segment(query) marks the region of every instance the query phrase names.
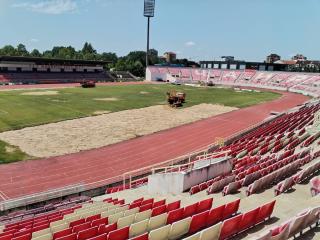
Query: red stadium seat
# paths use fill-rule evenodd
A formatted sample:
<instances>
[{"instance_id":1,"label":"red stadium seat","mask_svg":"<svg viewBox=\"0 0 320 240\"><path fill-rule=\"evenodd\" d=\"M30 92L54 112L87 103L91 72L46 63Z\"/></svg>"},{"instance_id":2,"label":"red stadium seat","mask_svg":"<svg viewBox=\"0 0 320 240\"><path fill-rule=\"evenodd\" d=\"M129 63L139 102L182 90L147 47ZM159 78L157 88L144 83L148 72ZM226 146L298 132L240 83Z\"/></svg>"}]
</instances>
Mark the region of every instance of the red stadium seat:
<instances>
[{"instance_id":1,"label":"red stadium seat","mask_svg":"<svg viewBox=\"0 0 320 240\"><path fill-rule=\"evenodd\" d=\"M117 229L117 223L112 223L114 224L104 225L100 225L98 229L98 233L99 235L102 234L110 234L108 233Z\"/></svg>"},{"instance_id":2,"label":"red stadium seat","mask_svg":"<svg viewBox=\"0 0 320 240\"><path fill-rule=\"evenodd\" d=\"M101 218L101 214L95 214L97 215L90 216L85 219L86 222L92 222L94 220L100 219Z\"/></svg>"},{"instance_id":3,"label":"red stadium seat","mask_svg":"<svg viewBox=\"0 0 320 240\"><path fill-rule=\"evenodd\" d=\"M165 206L167 205L164 205L157 207L153 209L152 208L152 213L151 215L152 217L160 215L166 212L167 207Z\"/></svg>"},{"instance_id":4,"label":"red stadium seat","mask_svg":"<svg viewBox=\"0 0 320 240\"><path fill-rule=\"evenodd\" d=\"M53 238L54 240L61 237L72 234L72 228L67 228L69 229L65 229L60 231L53 234Z\"/></svg>"},{"instance_id":5,"label":"red stadium seat","mask_svg":"<svg viewBox=\"0 0 320 240\"><path fill-rule=\"evenodd\" d=\"M13 234L12 233L8 233L10 234L0 236L0 240L11 240L13 236Z\"/></svg>"},{"instance_id":6,"label":"red stadium seat","mask_svg":"<svg viewBox=\"0 0 320 240\"><path fill-rule=\"evenodd\" d=\"M200 213L208 210L211 209L213 201L213 199L211 198L209 199L203 200L198 203L197 212L198 213Z\"/></svg>"},{"instance_id":7,"label":"red stadium seat","mask_svg":"<svg viewBox=\"0 0 320 240\"><path fill-rule=\"evenodd\" d=\"M152 205L154 203L154 199L152 198L150 199L144 200L141 202L141 206L143 206L151 203Z\"/></svg>"},{"instance_id":8,"label":"red stadium seat","mask_svg":"<svg viewBox=\"0 0 320 240\"><path fill-rule=\"evenodd\" d=\"M223 220L223 212L224 214L225 205L221 205L223 206L220 206L216 208L211 209L209 212L207 219L207 226L211 226Z\"/></svg>"},{"instance_id":9,"label":"red stadium seat","mask_svg":"<svg viewBox=\"0 0 320 240\"><path fill-rule=\"evenodd\" d=\"M165 205L166 201L165 199L158 201L153 203L152 209L153 208L155 208L160 206Z\"/></svg>"},{"instance_id":10,"label":"red stadium seat","mask_svg":"<svg viewBox=\"0 0 320 240\"><path fill-rule=\"evenodd\" d=\"M69 235L67 235L56 239L59 240L77 240L77 233L73 233Z\"/></svg>"},{"instance_id":11,"label":"red stadium seat","mask_svg":"<svg viewBox=\"0 0 320 240\"><path fill-rule=\"evenodd\" d=\"M137 199L132 202L133 203L141 202L145 199L143 197L138 199Z\"/></svg>"},{"instance_id":12,"label":"red stadium seat","mask_svg":"<svg viewBox=\"0 0 320 240\"><path fill-rule=\"evenodd\" d=\"M125 240L129 238L129 227L126 227L112 231L108 234L108 236L107 240Z\"/></svg>"},{"instance_id":13,"label":"red stadium seat","mask_svg":"<svg viewBox=\"0 0 320 240\"><path fill-rule=\"evenodd\" d=\"M220 234L220 238L218 239L222 240L230 237L239 231L239 226L242 218L242 214L241 214L239 215L238 215L226 220L223 222Z\"/></svg>"},{"instance_id":14,"label":"red stadium seat","mask_svg":"<svg viewBox=\"0 0 320 240\"><path fill-rule=\"evenodd\" d=\"M268 218L270 218L271 215L273 211L275 204L276 200L273 201L260 207L259 212L257 217L256 222L257 223L261 222Z\"/></svg>"},{"instance_id":15,"label":"red stadium seat","mask_svg":"<svg viewBox=\"0 0 320 240\"><path fill-rule=\"evenodd\" d=\"M91 227L91 223L89 222L84 223L79 225L77 225L72 228L72 232L78 233L79 232L83 230L87 229Z\"/></svg>"},{"instance_id":16,"label":"red stadium seat","mask_svg":"<svg viewBox=\"0 0 320 240\"><path fill-rule=\"evenodd\" d=\"M257 208L248 212L244 213L240 223L239 230L242 231L251 227L255 225L256 223L257 218L259 213L260 208Z\"/></svg>"},{"instance_id":17,"label":"red stadium seat","mask_svg":"<svg viewBox=\"0 0 320 240\"><path fill-rule=\"evenodd\" d=\"M206 227L208 214L209 214L209 210L207 211L193 215L191 221L189 229L189 234L192 234L197 232L203 228Z\"/></svg>"},{"instance_id":18,"label":"red stadium seat","mask_svg":"<svg viewBox=\"0 0 320 240\"><path fill-rule=\"evenodd\" d=\"M180 200L178 201L167 204L166 212L167 210L167 212L180 208L180 205L181 201Z\"/></svg>"},{"instance_id":19,"label":"red stadium seat","mask_svg":"<svg viewBox=\"0 0 320 240\"><path fill-rule=\"evenodd\" d=\"M79 232L77 238L79 240L83 240L96 236L98 233L98 226L96 226Z\"/></svg>"},{"instance_id":20,"label":"red stadium seat","mask_svg":"<svg viewBox=\"0 0 320 240\"><path fill-rule=\"evenodd\" d=\"M104 218L102 218L94 220L91 222L91 226L100 226L101 224L105 225L108 224L108 218L106 217Z\"/></svg>"},{"instance_id":21,"label":"red stadium seat","mask_svg":"<svg viewBox=\"0 0 320 240\"><path fill-rule=\"evenodd\" d=\"M85 223L85 219L83 218L81 219L80 219L70 222L69 227L72 227Z\"/></svg>"},{"instance_id":22,"label":"red stadium seat","mask_svg":"<svg viewBox=\"0 0 320 240\"><path fill-rule=\"evenodd\" d=\"M197 211L198 203L195 203L191 205L185 207L184 210L183 217L185 218L193 215L197 213Z\"/></svg>"},{"instance_id":23,"label":"red stadium seat","mask_svg":"<svg viewBox=\"0 0 320 240\"><path fill-rule=\"evenodd\" d=\"M108 235L107 233L103 233L105 234L101 234L93 237L87 240L106 240Z\"/></svg>"},{"instance_id":24,"label":"red stadium seat","mask_svg":"<svg viewBox=\"0 0 320 240\"><path fill-rule=\"evenodd\" d=\"M200 192L200 188L199 185L198 185L191 187L190 192L189 190L190 195L196 194L196 193Z\"/></svg>"},{"instance_id":25,"label":"red stadium seat","mask_svg":"<svg viewBox=\"0 0 320 240\"><path fill-rule=\"evenodd\" d=\"M147 233L144 234L136 237L130 238L132 240L148 240L149 238L149 234Z\"/></svg>"},{"instance_id":26,"label":"red stadium seat","mask_svg":"<svg viewBox=\"0 0 320 240\"><path fill-rule=\"evenodd\" d=\"M141 202L136 202L134 203L133 203L129 205L129 209L133 209L141 206Z\"/></svg>"},{"instance_id":27,"label":"red stadium seat","mask_svg":"<svg viewBox=\"0 0 320 240\"><path fill-rule=\"evenodd\" d=\"M147 210L152 209L152 207L153 203L147 203L149 204L142 205L140 206L139 211L140 212L146 211Z\"/></svg>"},{"instance_id":28,"label":"red stadium seat","mask_svg":"<svg viewBox=\"0 0 320 240\"><path fill-rule=\"evenodd\" d=\"M241 199L236 200L236 201L226 204L225 207L223 214L223 219L225 219L235 214L235 212L236 214L239 208L240 200Z\"/></svg>"},{"instance_id":29,"label":"red stadium seat","mask_svg":"<svg viewBox=\"0 0 320 240\"><path fill-rule=\"evenodd\" d=\"M32 236L32 234L30 233L28 233L23 235L17 236L12 238L12 240L31 240Z\"/></svg>"},{"instance_id":30,"label":"red stadium seat","mask_svg":"<svg viewBox=\"0 0 320 240\"><path fill-rule=\"evenodd\" d=\"M167 224L172 224L174 222L181 220L183 218L183 214L184 210L183 208L178 208L180 209L173 210L168 213L167 222Z\"/></svg>"}]
</instances>

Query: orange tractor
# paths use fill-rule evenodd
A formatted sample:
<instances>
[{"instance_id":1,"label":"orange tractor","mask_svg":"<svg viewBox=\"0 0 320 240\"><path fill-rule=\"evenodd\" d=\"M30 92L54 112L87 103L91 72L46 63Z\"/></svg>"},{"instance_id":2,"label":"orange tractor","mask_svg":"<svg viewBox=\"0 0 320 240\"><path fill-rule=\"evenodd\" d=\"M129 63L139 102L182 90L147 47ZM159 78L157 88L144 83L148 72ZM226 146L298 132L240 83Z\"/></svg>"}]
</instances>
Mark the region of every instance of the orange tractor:
<instances>
[{"instance_id":1,"label":"orange tractor","mask_svg":"<svg viewBox=\"0 0 320 240\"><path fill-rule=\"evenodd\" d=\"M186 98L186 94L182 92L178 92L174 90L169 91L171 92L167 92L167 100L168 104L172 107L181 107L183 103L184 103Z\"/></svg>"}]
</instances>

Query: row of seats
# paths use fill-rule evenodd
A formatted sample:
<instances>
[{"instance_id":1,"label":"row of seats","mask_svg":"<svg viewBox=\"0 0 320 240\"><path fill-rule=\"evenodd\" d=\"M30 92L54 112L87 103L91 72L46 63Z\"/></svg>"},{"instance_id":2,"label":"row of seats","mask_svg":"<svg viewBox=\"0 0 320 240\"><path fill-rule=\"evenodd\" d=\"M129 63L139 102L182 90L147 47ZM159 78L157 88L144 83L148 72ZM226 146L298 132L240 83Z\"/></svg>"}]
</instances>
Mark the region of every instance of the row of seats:
<instances>
[{"instance_id":1,"label":"row of seats","mask_svg":"<svg viewBox=\"0 0 320 240\"><path fill-rule=\"evenodd\" d=\"M302 158L302 155L298 155L288 158L294 154L296 148L300 143L302 147L308 146L317 139L317 135L308 138L309 134L305 132L305 127L312 123L314 113L319 110L320 106L319 104L308 107L303 107L298 111L284 115L274 120L262 127L244 136L238 140L225 147L220 148L214 153L217 154L221 151L230 151L229 154L234 158L234 167L231 174L226 177L221 176L196 185L192 187L189 192L191 195L207 189L209 194L223 190L221 194L225 195L234 193L243 186L247 186L253 183L254 181L271 173L295 160L294 158ZM204 157L196 158L199 160L211 159L211 155L209 154ZM291 172L287 169L287 173Z\"/></svg>"},{"instance_id":2,"label":"row of seats","mask_svg":"<svg viewBox=\"0 0 320 240\"><path fill-rule=\"evenodd\" d=\"M101 205L95 206L92 201L80 205L53 213L42 215L31 219L25 220L10 224L5 225L5 227L0 235L0 239L5 240L15 239L16 238L29 239L34 233L44 231L47 229L54 228L58 231L61 227L65 227L67 222L70 222L74 220L78 220L82 216L89 216L93 214L91 206L95 207L94 211L98 208L103 209ZM115 206L123 201L114 201L110 203L101 202L107 206ZM78 219L74 217L77 215Z\"/></svg>"},{"instance_id":3,"label":"row of seats","mask_svg":"<svg viewBox=\"0 0 320 240\"><path fill-rule=\"evenodd\" d=\"M268 88L273 88L290 89L293 91L304 92L312 94L316 96L320 96L320 76L315 74L294 73L294 72L287 73L273 72L266 72L251 70L238 70L216 69L206 69L162 67L149 67L150 72L155 75L162 74L165 81L169 80L167 74L170 75L178 80L188 82L186 83L202 81L210 81L214 83L239 86L248 86Z\"/></svg>"},{"instance_id":4,"label":"row of seats","mask_svg":"<svg viewBox=\"0 0 320 240\"><path fill-rule=\"evenodd\" d=\"M282 224L282 225L274 227L267 231L266 231L258 236L256 236L251 240L285 240L293 237L295 238L299 233L301 234L306 227L311 227L315 224L318 225L320 218L320 207L316 207L314 208L309 208L298 214L296 216Z\"/></svg>"},{"instance_id":5,"label":"row of seats","mask_svg":"<svg viewBox=\"0 0 320 240\"><path fill-rule=\"evenodd\" d=\"M75 82L82 82L85 78L86 80L103 81L113 81L114 79L110 74L106 72L94 73L39 73L22 73L16 72L18 73L1 73L0 75L0 79L2 79L2 82L9 83L7 82L14 83L54 83Z\"/></svg>"},{"instance_id":6,"label":"row of seats","mask_svg":"<svg viewBox=\"0 0 320 240\"><path fill-rule=\"evenodd\" d=\"M143 205L130 209L134 204L142 202L145 204L166 203L163 200L156 202L149 200L138 199L130 204L120 205L116 207L110 207L115 202L112 198L104 202L98 203L91 208L85 207L70 215L66 219L50 224L50 228L39 231L32 234L32 239L41 240L75 240L96 239L125 239L149 232L156 237L153 239L158 239L159 228L164 227L168 229L172 227L172 236L180 231L181 221L186 222L190 221L190 234L196 232L199 227L199 220L203 221L203 213L208 224L214 224L227 218L237 213L239 206L240 200L226 204L217 208L212 208L213 199L210 198L182 208L180 208L180 201L175 202L164 205L157 206L153 209L143 209ZM23 235L18 240L30 240L30 236ZM158 207L164 207L165 212L159 211ZM106 208L105 204L109 204L107 211L101 212ZM86 210L94 208L94 211L86 211ZM79 218L76 216L82 216Z\"/></svg>"},{"instance_id":7,"label":"row of seats","mask_svg":"<svg viewBox=\"0 0 320 240\"><path fill-rule=\"evenodd\" d=\"M51 213L54 213L55 211L62 210L76 206L78 204L90 201L91 198L86 196L77 196L79 197L74 197L64 200L57 200L46 205L42 207L35 208L30 210L26 210L16 211L0 217L0 225L3 225L13 223L24 220L28 220L36 217Z\"/></svg>"},{"instance_id":8,"label":"row of seats","mask_svg":"<svg viewBox=\"0 0 320 240\"><path fill-rule=\"evenodd\" d=\"M213 227L208 228L198 232L190 237L184 239L191 240L204 240L208 239L213 240L219 240L230 239L236 235L249 229L271 217L276 201L271 202L266 204L253 210L247 212L242 214L237 215L222 222L217 224Z\"/></svg>"},{"instance_id":9,"label":"row of seats","mask_svg":"<svg viewBox=\"0 0 320 240\"><path fill-rule=\"evenodd\" d=\"M313 175L318 173L320 170L320 160L318 160L314 163L313 163L309 166L303 170L299 171L296 175L292 176L290 176L281 182L278 183L275 187L274 191L276 196L289 190L296 184ZM319 192L319 187L316 180L310 181L311 185L312 183L311 191L312 195L317 195L317 192ZM316 178L317 177L313 178L316 179Z\"/></svg>"}]
</instances>

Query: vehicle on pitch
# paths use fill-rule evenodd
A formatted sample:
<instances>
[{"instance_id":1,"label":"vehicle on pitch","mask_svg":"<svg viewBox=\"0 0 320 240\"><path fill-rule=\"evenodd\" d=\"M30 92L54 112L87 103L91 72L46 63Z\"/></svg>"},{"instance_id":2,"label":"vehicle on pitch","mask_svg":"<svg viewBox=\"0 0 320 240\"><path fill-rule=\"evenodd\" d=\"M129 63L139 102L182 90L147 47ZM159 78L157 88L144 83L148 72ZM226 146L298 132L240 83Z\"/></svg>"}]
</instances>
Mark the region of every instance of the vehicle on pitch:
<instances>
[{"instance_id":1,"label":"vehicle on pitch","mask_svg":"<svg viewBox=\"0 0 320 240\"><path fill-rule=\"evenodd\" d=\"M93 88L97 85L96 84L95 82L91 80L92 81L88 81L84 80L81 84L82 88Z\"/></svg>"}]
</instances>

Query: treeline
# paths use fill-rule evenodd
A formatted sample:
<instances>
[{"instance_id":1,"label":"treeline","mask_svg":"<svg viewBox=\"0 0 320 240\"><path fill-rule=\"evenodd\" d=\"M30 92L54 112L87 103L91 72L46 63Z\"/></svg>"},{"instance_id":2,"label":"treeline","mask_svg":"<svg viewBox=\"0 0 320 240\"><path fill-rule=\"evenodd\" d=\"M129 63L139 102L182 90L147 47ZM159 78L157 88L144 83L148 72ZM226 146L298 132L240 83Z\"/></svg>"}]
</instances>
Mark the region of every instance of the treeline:
<instances>
[{"instance_id":1,"label":"treeline","mask_svg":"<svg viewBox=\"0 0 320 240\"><path fill-rule=\"evenodd\" d=\"M86 42L83 46L81 50L77 50L71 46L66 47L64 46L56 46L49 50L41 52L37 49L34 49L30 52L27 50L25 45L20 44L16 47L9 45L7 45L0 49L0 56L13 56L36 57L53 58L77 60L98 60L111 62L110 64L106 65L106 69L113 69L117 71L129 71L133 74L141 77L145 75L146 57L146 51L131 51L127 56L118 57L116 53L110 52L105 52L99 53L94 48L91 43ZM149 52L149 60L151 65L160 63L164 63L164 60L158 57L158 51L152 48ZM178 64L182 64L185 66L192 66L197 63L190 62L186 59L177 59L174 63Z\"/></svg>"}]
</instances>

